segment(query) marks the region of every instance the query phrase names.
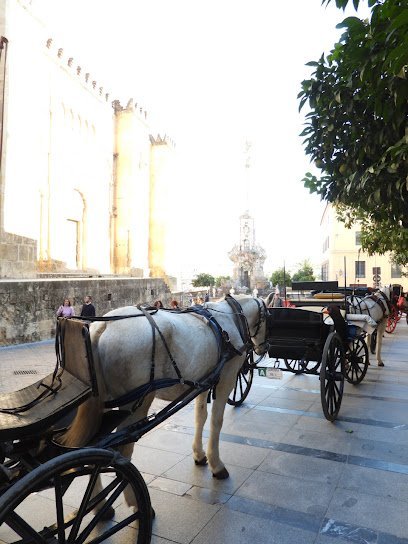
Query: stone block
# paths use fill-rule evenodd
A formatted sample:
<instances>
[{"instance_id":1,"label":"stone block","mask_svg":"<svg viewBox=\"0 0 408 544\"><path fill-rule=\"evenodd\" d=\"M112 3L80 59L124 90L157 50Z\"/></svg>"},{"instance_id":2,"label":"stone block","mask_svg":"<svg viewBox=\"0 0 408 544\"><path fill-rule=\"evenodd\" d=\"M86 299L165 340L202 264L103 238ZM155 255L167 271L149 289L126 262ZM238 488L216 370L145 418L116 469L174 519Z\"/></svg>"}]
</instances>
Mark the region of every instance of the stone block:
<instances>
[{"instance_id":1,"label":"stone block","mask_svg":"<svg viewBox=\"0 0 408 544\"><path fill-rule=\"evenodd\" d=\"M21 261L28 261L29 259L29 250L28 246L24 245L19 245L18 247L17 245L18 253L18 260Z\"/></svg>"}]
</instances>

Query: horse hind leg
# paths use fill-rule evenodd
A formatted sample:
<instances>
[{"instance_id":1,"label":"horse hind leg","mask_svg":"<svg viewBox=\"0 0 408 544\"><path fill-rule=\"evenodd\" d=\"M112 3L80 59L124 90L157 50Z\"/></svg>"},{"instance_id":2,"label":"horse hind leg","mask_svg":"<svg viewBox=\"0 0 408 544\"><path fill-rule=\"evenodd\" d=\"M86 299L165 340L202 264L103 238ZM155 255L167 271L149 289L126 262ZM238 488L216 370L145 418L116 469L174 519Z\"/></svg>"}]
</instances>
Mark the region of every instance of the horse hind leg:
<instances>
[{"instance_id":1,"label":"horse hind leg","mask_svg":"<svg viewBox=\"0 0 408 544\"><path fill-rule=\"evenodd\" d=\"M207 464L207 458L205 452L203 448L202 436L203 430L207 417L207 396L208 392L204 392L197 396L195 400L195 429L193 442L192 446L193 452L193 457L196 465L203 466Z\"/></svg>"},{"instance_id":2,"label":"horse hind leg","mask_svg":"<svg viewBox=\"0 0 408 544\"><path fill-rule=\"evenodd\" d=\"M154 392L145 397L143 404L134 411L133 414L123 421L118 427L118 431L136 422L145 418L148 412L150 406L154 398ZM127 505L131 507L137 508L137 501L133 491L129 484L124 491L124 495ZM122 445L117 448L121 455L131 460L134 448L134 442L127 443L129 444Z\"/></svg>"},{"instance_id":3,"label":"horse hind leg","mask_svg":"<svg viewBox=\"0 0 408 544\"><path fill-rule=\"evenodd\" d=\"M228 370L223 372L216 388L216 396L213 402L211 416L210 435L207 447L207 454L209 465L214 477L218 479L225 479L229 477L229 473L220 457L219 450L219 443L221 430L223 423L225 408L228 397L234 386L238 370L242 364L242 359L238 359L238 367L232 360L228 364Z\"/></svg>"},{"instance_id":4,"label":"horse hind leg","mask_svg":"<svg viewBox=\"0 0 408 544\"><path fill-rule=\"evenodd\" d=\"M379 324L377 328L377 334L376 355L377 363L379 367L383 367L384 363L381 356L381 353L383 337L385 330L387 322L387 318L384 318Z\"/></svg>"},{"instance_id":5,"label":"horse hind leg","mask_svg":"<svg viewBox=\"0 0 408 544\"><path fill-rule=\"evenodd\" d=\"M154 397L154 393L145 398L144 402L136 411L117 427L118 431L135 422L146 417L149 408ZM128 485L123 492L126 502L128 506L137 509L137 500L130 485ZM120 446L117 448L121 455L129 459L131 459L134 447L134 442ZM100 476L98 476L91 496L94 497L103 491L103 484ZM113 518L115 514L115 510L113 506L110 506L105 513L102 519L104 520L108 520ZM103 507L106 501L102 500L95 510L98 511Z\"/></svg>"}]
</instances>

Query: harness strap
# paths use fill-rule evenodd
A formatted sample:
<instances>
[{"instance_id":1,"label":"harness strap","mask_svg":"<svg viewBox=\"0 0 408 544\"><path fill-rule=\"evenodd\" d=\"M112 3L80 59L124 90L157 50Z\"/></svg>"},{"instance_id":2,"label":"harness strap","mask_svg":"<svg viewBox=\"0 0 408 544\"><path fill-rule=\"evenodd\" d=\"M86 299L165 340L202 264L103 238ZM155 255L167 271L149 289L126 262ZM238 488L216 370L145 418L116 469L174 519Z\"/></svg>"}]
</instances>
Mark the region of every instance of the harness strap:
<instances>
[{"instance_id":1,"label":"harness strap","mask_svg":"<svg viewBox=\"0 0 408 544\"><path fill-rule=\"evenodd\" d=\"M162 341L170 360L177 375L180 381L183 380L179 369L176 362L173 357L168 346L163 334L155 321L149 312L139 305L137 309L141 310L149 322L152 328L153 332L153 345L154 343L154 332L156 329ZM152 352L152 366L154 366L154 346ZM154 376L154 369L153 374ZM152 376L152 370L151 373Z\"/></svg>"}]
</instances>

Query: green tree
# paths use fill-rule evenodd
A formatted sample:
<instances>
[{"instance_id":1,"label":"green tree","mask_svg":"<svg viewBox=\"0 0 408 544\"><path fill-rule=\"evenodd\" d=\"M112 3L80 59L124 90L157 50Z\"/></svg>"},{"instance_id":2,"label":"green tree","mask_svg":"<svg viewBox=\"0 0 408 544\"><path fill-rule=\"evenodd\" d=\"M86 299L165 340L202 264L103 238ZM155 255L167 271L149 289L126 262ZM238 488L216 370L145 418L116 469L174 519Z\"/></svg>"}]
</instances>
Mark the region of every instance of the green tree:
<instances>
[{"instance_id":1,"label":"green tree","mask_svg":"<svg viewBox=\"0 0 408 544\"><path fill-rule=\"evenodd\" d=\"M277 284L281 287L285 286L290 288L291 284L291 276L289 272L287 271L282 267L273 272L270 278L271 283L272 282L273 286L276 286Z\"/></svg>"},{"instance_id":2,"label":"green tree","mask_svg":"<svg viewBox=\"0 0 408 544\"><path fill-rule=\"evenodd\" d=\"M347 227L357 220L362 222L362 247L370 254L391 251L395 262L405 266L408 262L408 61L408 12L405 1L397 0L367 0L372 13L368 21L350 16L337 26L345 31L329 55L309 64L313 69L312 77L302 82L302 89L298 96L300 110L307 102L310 107L303 132L305 150L321 173L319 177L309 172L304 179L305 187L335 205ZM345 8L349 0L336 0L337 7ZM358 8L359 0L353 0L354 7ZM327 5L331 0L323 0Z\"/></svg>"},{"instance_id":3,"label":"green tree","mask_svg":"<svg viewBox=\"0 0 408 544\"><path fill-rule=\"evenodd\" d=\"M231 277L229 276L217 276L215 279L215 286L218 287L222 287L226 285L230 285L231 283Z\"/></svg>"},{"instance_id":4,"label":"green tree","mask_svg":"<svg viewBox=\"0 0 408 544\"><path fill-rule=\"evenodd\" d=\"M193 279L192 284L195 287L210 287L214 285L215 283L215 278L210 274L204 273L200 273Z\"/></svg>"},{"instance_id":5,"label":"green tree","mask_svg":"<svg viewBox=\"0 0 408 544\"><path fill-rule=\"evenodd\" d=\"M313 268L309 260L305 259L303 262L299 263L299 269L294 273L292 277L292 281L315 281L315 277L313 273Z\"/></svg>"}]
</instances>

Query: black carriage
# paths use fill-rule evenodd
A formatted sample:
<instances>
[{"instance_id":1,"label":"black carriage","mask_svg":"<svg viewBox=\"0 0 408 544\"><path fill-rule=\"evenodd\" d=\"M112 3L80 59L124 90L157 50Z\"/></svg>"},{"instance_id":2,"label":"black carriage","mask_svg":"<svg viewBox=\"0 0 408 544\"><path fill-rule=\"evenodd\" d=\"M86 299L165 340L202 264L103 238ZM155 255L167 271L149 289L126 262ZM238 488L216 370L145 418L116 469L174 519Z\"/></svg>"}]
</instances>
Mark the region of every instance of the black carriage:
<instances>
[{"instance_id":1,"label":"black carriage","mask_svg":"<svg viewBox=\"0 0 408 544\"><path fill-rule=\"evenodd\" d=\"M119 453L118 448L136 442L147 432L175 413L202 393L213 388L217 383L224 364L237 353L214 320L208 320L209 327L226 343L217 363L201 380L192 382L181 378L163 378L151 381L119 397L105 402L102 421L95 421L96 435L82 449L63 444L67 429L84 402L95 396L95 402L102 402L99 398L88 325L79 318L59 318L56 339L57 363L54 372L37 383L18 391L0 395L0 540L16 544L40 543L97 544L109 539L131 525L137 544L149 544L151 540L153 512L147 487L140 473L127 458ZM130 404L135 408L144 398L147 392L176 385L183 384L183 392L157 412L131 423L126 423L133 410L122 409ZM123 507L118 520L113 520L119 497L123 491L130 492L135 503L134 512ZM140 314L92 318L97 322L146 316L151 319L150 309L145 307ZM43 510L48 521L44 528L43 515L36 517L33 504ZM128 537L118 534L119 543ZM45 506L40 504L42 497L47 499ZM204 312L198 308L186 311Z\"/></svg>"},{"instance_id":2,"label":"black carriage","mask_svg":"<svg viewBox=\"0 0 408 544\"><path fill-rule=\"evenodd\" d=\"M337 418L342 401L345 378L349 383L356 384L361 382L366 374L369 362L368 348L364 339L365 334L361 328L354 324L348 326L343 319L345 334L336 330L333 322L323 311L295 308L268 308L267 321L268 330L267 337L269 357L274 360L273 367L262 366L261 359L255 360L252 352L248 355L237 377L236 385L229 399L229 404L237 406L241 404L248 394L252 384L254 369L261 369L263 375L273 374L277 369L292 372L296 374L310 374L319 375L322 409L327 420L333 421Z\"/></svg>"},{"instance_id":3,"label":"black carriage","mask_svg":"<svg viewBox=\"0 0 408 544\"><path fill-rule=\"evenodd\" d=\"M62 446L59 439L79 406L97 392L88 327L81 322L74 320L61 320L58 364L54 372L37 383L18 391L0 395L0 516L1 540L18 543L85 542L97 543L106 540L133 523L137 544L147 544L151 541L152 523L152 510L148 491L142 476L130 461L113 449L106 448L106 439L124 415L120 410L107 411L101 434L85 448L76 449ZM132 489L137 507L130 512L123 513L118 523L111 520L114 511L112 506L127 485ZM103 477L103 490L96 487L98 476ZM41 516L37 514L41 509L48 521L45 527ZM115 440L111 440L110 447L115 447ZM137 433L129 438L135 440Z\"/></svg>"}]
</instances>

